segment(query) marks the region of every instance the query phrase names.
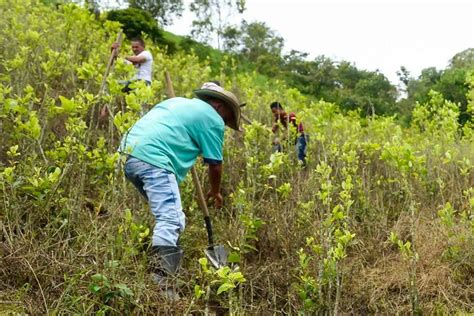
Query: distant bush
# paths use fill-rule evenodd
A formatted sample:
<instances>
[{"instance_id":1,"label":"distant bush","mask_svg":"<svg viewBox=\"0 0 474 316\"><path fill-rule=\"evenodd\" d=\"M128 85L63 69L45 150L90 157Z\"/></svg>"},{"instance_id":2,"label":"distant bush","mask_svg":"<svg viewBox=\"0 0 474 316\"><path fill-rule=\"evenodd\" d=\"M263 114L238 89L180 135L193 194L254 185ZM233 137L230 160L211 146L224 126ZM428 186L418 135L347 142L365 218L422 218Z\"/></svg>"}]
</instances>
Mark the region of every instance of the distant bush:
<instances>
[{"instance_id":1,"label":"distant bush","mask_svg":"<svg viewBox=\"0 0 474 316\"><path fill-rule=\"evenodd\" d=\"M129 40L130 39L142 36L142 33L149 36L155 44L162 46L167 46L169 50L174 51L175 49L175 44L165 39L163 34L163 30L158 27L157 21L153 18L149 12L136 8L126 8L128 9L115 10L109 11L107 15L108 20L120 22L123 26L123 30Z\"/></svg>"}]
</instances>

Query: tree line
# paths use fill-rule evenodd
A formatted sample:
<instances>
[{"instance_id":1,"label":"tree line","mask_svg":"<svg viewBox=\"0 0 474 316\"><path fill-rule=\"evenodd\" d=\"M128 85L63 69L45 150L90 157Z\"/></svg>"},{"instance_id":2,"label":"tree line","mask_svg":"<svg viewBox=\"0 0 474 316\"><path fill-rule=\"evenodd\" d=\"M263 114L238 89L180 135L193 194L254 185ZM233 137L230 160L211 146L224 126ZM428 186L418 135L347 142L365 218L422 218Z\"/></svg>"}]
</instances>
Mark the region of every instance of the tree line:
<instances>
[{"instance_id":1,"label":"tree line","mask_svg":"<svg viewBox=\"0 0 474 316\"><path fill-rule=\"evenodd\" d=\"M202 58L216 57L212 46L205 43L213 43L217 50L236 59L239 67L242 71L255 71L266 76L283 80L309 96L338 104L343 111L358 110L362 116L381 115L395 115L403 121L409 122L412 109L418 103L423 104L428 102L430 89L442 94L445 99L453 102L459 106L460 112L459 123L462 125L473 118L467 106L466 94L468 90L466 79L468 72L474 70L474 48L469 48L455 55L446 69L427 68L416 78L411 75L409 70L402 66L398 72L400 83L397 87L381 72L358 69L353 62L335 60L323 55L308 59L309 53L293 50L284 54L285 39L264 22L257 21L247 22L240 17L246 9L244 0L192 0L188 7L195 15L190 34L178 43L166 39L163 35L163 28L172 24L174 20L180 18L185 8L184 0L127 0L129 8L108 11L108 19L119 21L124 25L125 32L130 38L145 33L156 43L167 47L170 54L179 49L192 50ZM216 60L210 64L218 67L221 60ZM98 5L96 0L93 5Z\"/></svg>"}]
</instances>

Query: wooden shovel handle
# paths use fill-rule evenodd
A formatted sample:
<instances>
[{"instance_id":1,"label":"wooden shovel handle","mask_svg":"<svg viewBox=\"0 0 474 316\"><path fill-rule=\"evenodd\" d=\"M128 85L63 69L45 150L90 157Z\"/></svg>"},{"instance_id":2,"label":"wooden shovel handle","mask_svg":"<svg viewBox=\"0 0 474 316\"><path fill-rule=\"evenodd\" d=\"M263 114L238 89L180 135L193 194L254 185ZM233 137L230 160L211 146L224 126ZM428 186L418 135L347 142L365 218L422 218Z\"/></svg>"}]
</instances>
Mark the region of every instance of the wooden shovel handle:
<instances>
[{"instance_id":1,"label":"wooden shovel handle","mask_svg":"<svg viewBox=\"0 0 474 316\"><path fill-rule=\"evenodd\" d=\"M197 192L198 198L198 204L203 212L204 216L208 218L209 218L209 214L207 206L199 179L197 172L194 166L191 169L192 176L193 182ZM170 76L168 71L165 71L166 90L167 92L168 97L172 98L175 97L175 94ZM210 236L212 236L212 232L211 230ZM208 226L206 221L206 227Z\"/></svg>"},{"instance_id":2,"label":"wooden shovel handle","mask_svg":"<svg viewBox=\"0 0 474 316\"><path fill-rule=\"evenodd\" d=\"M122 40L122 31L119 31L119 32L117 36L116 43L118 43L118 46L113 49L110 55L108 63L102 81L98 94L100 96L103 92L106 84L106 80L111 70L115 60L117 56L117 53L121 44Z\"/></svg>"}]
</instances>

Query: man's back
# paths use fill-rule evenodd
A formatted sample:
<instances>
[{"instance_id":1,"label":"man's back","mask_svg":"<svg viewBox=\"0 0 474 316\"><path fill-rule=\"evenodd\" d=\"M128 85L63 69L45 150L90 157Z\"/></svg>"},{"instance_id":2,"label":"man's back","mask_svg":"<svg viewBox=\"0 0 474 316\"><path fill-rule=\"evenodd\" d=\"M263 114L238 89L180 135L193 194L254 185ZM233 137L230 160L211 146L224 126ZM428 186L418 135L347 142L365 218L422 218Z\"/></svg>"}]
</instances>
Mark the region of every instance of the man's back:
<instances>
[{"instance_id":1,"label":"man's back","mask_svg":"<svg viewBox=\"0 0 474 316\"><path fill-rule=\"evenodd\" d=\"M138 121L123 138L120 150L146 162L174 173L179 181L183 180L187 172L193 165L198 155L202 154L206 160L222 161L222 150L224 134L224 122L217 112L207 103L198 99L172 98L157 105Z\"/></svg>"}]
</instances>

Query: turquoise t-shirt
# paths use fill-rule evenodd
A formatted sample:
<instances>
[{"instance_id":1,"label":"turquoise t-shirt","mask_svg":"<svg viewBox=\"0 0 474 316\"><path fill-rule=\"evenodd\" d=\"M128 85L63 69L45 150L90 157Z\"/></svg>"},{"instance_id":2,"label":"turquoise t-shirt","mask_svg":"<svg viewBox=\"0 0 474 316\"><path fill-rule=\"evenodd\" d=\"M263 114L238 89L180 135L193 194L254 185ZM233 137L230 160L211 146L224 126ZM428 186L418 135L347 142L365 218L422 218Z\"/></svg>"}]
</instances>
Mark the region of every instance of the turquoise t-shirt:
<instances>
[{"instance_id":1,"label":"turquoise t-shirt","mask_svg":"<svg viewBox=\"0 0 474 316\"><path fill-rule=\"evenodd\" d=\"M185 178L187 172L193 166L198 155L202 154L205 162L210 163L221 163L223 159L223 146L225 123L216 110L207 103L201 100L176 97L164 101L158 104L139 120L135 124L122 139L119 151L129 154L152 165L169 171L175 174L179 183Z\"/></svg>"}]
</instances>

